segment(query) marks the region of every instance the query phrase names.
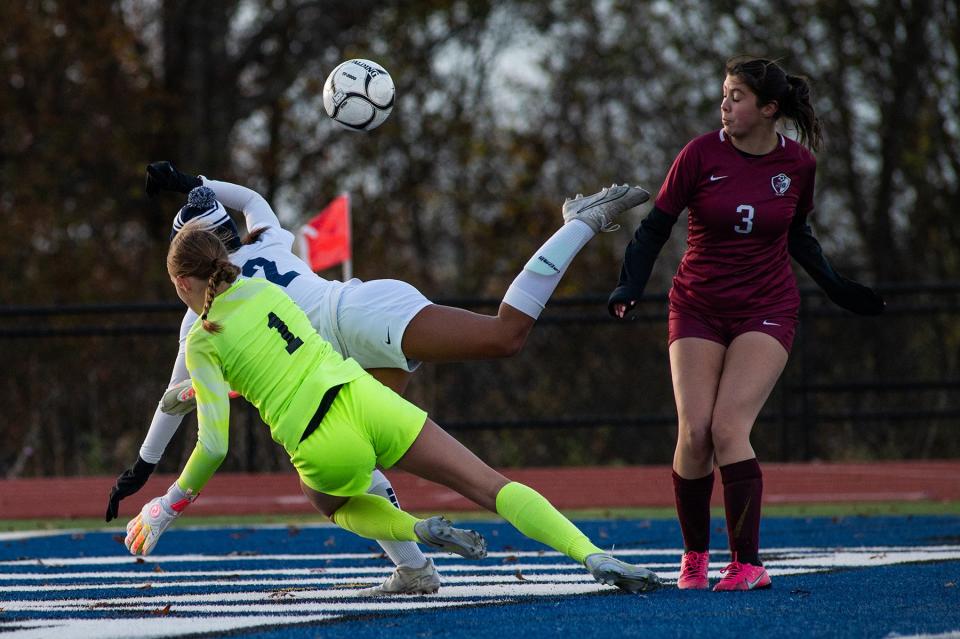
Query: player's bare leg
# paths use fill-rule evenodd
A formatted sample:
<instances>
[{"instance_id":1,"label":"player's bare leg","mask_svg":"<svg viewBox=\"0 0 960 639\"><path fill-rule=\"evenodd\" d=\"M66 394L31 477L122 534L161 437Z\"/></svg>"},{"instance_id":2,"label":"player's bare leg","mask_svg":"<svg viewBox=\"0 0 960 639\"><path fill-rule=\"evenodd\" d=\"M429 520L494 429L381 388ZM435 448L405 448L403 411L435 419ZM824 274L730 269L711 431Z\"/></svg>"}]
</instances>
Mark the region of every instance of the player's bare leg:
<instances>
[{"instance_id":1,"label":"player's bare leg","mask_svg":"<svg viewBox=\"0 0 960 639\"><path fill-rule=\"evenodd\" d=\"M508 479L490 467L473 453L429 419L427 419L422 431L403 457L397 462L396 467L422 478L448 487L494 513L497 509L496 498L500 490L509 483Z\"/></svg>"},{"instance_id":2,"label":"player's bare leg","mask_svg":"<svg viewBox=\"0 0 960 639\"><path fill-rule=\"evenodd\" d=\"M677 512L683 536L684 548L677 588L701 590L709 588L708 576L710 527L710 503L714 480L714 453L711 435L712 415L723 364L725 346L709 340L691 337L674 340L669 349L673 385L678 414L678 437L673 466L673 482Z\"/></svg>"},{"instance_id":3,"label":"player's bare leg","mask_svg":"<svg viewBox=\"0 0 960 639\"><path fill-rule=\"evenodd\" d=\"M675 340L669 347L669 353L673 386L678 415L678 439L673 462L673 470L682 477L688 479L703 477L713 471L714 452L711 433L713 412L724 363L725 347L714 341L692 337Z\"/></svg>"},{"instance_id":4,"label":"player's bare leg","mask_svg":"<svg viewBox=\"0 0 960 639\"><path fill-rule=\"evenodd\" d=\"M750 441L750 435L755 421L786 365L788 354L779 341L769 335L758 332L749 332L736 337L726 351L712 416L712 439L718 465L723 466L754 458L755 454Z\"/></svg>"},{"instance_id":5,"label":"player's bare leg","mask_svg":"<svg viewBox=\"0 0 960 639\"><path fill-rule=\"evenodd\" d=\"M641 188L627 185L613 185L587 197L579 196L564 203L562 211L564 223L531 257L509 287L496 316L478 314L462 309L432 305L421 310L405 329L402 345L403 351L408 358L434 362L510 357L522 349L530 330L544 308L577 253L598 233L619 228L614 222L621 213L646 201L650 195Z\"/></svg>"},{"instance_id":6,"label":"player's bare leg","mask_svg":"<svg viewBox=\"0 0 960 639\"><path fill-rule=\"evenodd\" d=\"M731 562L721 572L725 575L713 589L718 591L749 590L770 587L771 581L759 558L759 539L762 497L762 472L750 442L750 433L755 421L787 362L787 351L774 337L758 332L748 332L735 338L727 350L713 415L713 442L723 482L728 537L732 555Z\"/></svg>"},{"instance_id":7,"label":"player's bare leg","mask_svg":"<svg viewBox=\"0 0 960 639\"><path fill-rule=\"evenodd\" d=\"M502 303L496 316L479 314L465 309L434 304L425 307L412 319L405 329L402 341L402 350L408 358L428 362L444 362L511 357L521 350L536 320L507 304Z\"/></svg>"}]
</instances>

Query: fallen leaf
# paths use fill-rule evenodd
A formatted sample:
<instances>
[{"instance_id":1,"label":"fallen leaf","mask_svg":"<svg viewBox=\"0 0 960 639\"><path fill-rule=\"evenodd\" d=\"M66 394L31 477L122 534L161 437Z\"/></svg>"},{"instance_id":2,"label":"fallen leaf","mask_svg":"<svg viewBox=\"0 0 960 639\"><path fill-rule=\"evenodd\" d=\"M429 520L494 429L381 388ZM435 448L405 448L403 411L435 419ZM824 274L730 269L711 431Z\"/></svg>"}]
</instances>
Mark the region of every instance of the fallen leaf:
<instances>
[{"instance_id":1,"label":"fallen leaf","mask_svg":"<svg viewBox=\"0 0 960 639\"><path fill-rule=\"evenodd\" d=\"M155 573L162 573L167 572L158 564L154 566L153 571Z\"/></svg>"},{"instance_id":2,"label":"fallen leaf","mask_svg":"<svg viewBox=\"0 0 960 639\"><path fill-rule=\"evenodd\" d=\"M522 573L519 569L515 571L515 578L521 581L528 581L522 574Z\"/></svg>"},{"instance_id":3,"label":"fallen leaf","mask_svg":"<svg viewBox=\"0 0 960 639\"><path fill-rule=\"evenodd\" d=\"M170 614L171 609L171 605L168 604L162 608L150 611L150 613L155 615L166 616Z\"/></svg>"},{"instance_id":4,"label":"fallen leaf","mask_svg":"<svg viewBox=\"0 0 960 639\"><path fill-rule=\"evenodd\" d=\"M152 584L148 584L150 583L136 587L137 590L145 590L152 589Z\"/></svg>"},{"instance_id":5,"label":"fallen leaf","mask_svg":"<svg viewBox=\"0 0 960 639\"><path fill-rule=\"evenodd\" d=\"M515 555L509 555L505 557L504 557L502 561L502 563L506 564L507 563L517 563L519 558Z\"/></svg>"}]
</instances>

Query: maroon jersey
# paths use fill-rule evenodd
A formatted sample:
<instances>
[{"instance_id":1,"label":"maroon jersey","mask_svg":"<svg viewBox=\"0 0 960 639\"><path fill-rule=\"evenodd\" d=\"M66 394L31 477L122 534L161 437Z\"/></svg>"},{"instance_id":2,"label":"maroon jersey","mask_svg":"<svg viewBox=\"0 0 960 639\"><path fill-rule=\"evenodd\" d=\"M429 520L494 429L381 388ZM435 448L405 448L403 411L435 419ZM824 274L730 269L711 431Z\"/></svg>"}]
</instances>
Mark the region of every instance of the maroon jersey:
<instances>
[{"instance_id":1,"label":"maroon jersey","mask_svg":"<svg viewBox=\"0 0 960 639\"><path fill-rule=\"evenodd\" d=\"M732 144L728 137L720 130L696 138L687 144L674 161L656 199L656 206L668 214L679 215L685 208L689 209L687 248L673 282L670 297L671 305L725 317L795 314L799 307L799 296L787 249L787 233L794 214L812 212L816 161L811 153L798 143L778 134L779 143L773 151L763 156L743 156Z\"/></svg>"}]
</instances>

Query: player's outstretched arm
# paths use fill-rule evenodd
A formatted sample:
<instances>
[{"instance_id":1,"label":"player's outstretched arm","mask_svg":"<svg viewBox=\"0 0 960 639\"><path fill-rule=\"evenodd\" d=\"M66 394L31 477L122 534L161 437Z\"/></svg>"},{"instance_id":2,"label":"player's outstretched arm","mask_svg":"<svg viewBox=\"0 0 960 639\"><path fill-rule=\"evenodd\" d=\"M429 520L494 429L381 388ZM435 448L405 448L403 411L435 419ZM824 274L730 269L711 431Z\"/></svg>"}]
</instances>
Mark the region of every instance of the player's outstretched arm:
<instances>
[{"instance_id":1,"label":"player's outstretched arm","mask_svg":"<svg viewBox=\"0 0 960 639\"><path fill-rule=\"evenodd\" d=\"M145 504L140 513L127 524L127 534L125 540L126 547L133 555L147 555L154 549L161 535L186 508L190 504L197 498L198 494L188 490L180 489L178 482L174 482L165 495L156 498Z\"/></svg>"},{"instance_id":2,"label":"player's outstretched arm","mask_svg":"<svg viewBox=\"0 0 960 639\"><path fill-rule=\"evenodd\" d=\"M814 235L805 215L797 215L792 223L788 236L788 249L790 254L804 269L834 303L854 313L864 315L879 315L885 310L885 302L882 297L870 288L839 275L832 267L822 252L822 248Z\"/></svg>"},{"instance_id":3,"label":"player's outstretched arm","mask_svg":"<svg viewBox=\"0 0 960 639\"><path fill-rule=\"evenodd\" d=\"M242 212L245 218L245 223L249 232L266 227L282 228L278 218L269 204L259 193L247 187L225 181L213 180L200 175L204 185L212 189L215 193L218 200L225 206Z\"/></svg>"},{"instance_id":4,"label":"player's outstretched arm","mask_svg":"<svg viewBox=\"0 0 960 639\"><path fill-rule=\"evenodd\" d=\"M626 248L617 286L608 298L608 311L611 315L623 320L628 316L642 296L658 255L670 235L672 227L678 219L655 206L638 227L632 240Z\"/></svg>"},{"instance_id":5,"label":"player's outstretched arm","mask_svg":"<svg viewBox=\"0 0 960 639\"><path fill-rule=\"evenodd\" d=\"M119 515L119 501L137 492L144 486L182 422L183 416L195 408L195 403L192 399L192 387L185 361L185 347L186 337L198 316L188 309L181 323L178 353L173 368L167 390L156 410L136 461L132 466L121 473L109 494L105 519L108 523ZM191 400L185 404L166 405L171 390L184 386L191 391Z\"/></svg>"}]
</instances>

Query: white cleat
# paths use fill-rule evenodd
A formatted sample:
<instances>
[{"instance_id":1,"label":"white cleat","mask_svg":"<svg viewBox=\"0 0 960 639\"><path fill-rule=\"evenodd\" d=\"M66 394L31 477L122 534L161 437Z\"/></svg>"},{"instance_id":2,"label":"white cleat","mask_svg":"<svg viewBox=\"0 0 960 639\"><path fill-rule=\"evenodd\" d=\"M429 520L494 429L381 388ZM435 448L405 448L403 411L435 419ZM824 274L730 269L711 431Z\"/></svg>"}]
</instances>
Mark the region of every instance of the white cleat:
<instances>
[{"instance_id":1,"label":"white cleat","mask_svg":"<svg viewBox=\"0 0 960 639\"><path fill-rule=\"evenodd\" d=\"M621 561L605 553L596 553L586 557L585 566L597 582L608 585L612 585L631 593L655 590L660 587L660 581L657 575L651 571L641 567Z\"/></svg>"},{"instance_id":2,"label":"white cleat","mask_svg":"<svg viewBox=\"0 0 960 639\"><path fill-rule=\"evenodd\" d=\"M614 184L597 193L585 197L579 194L573 199L567 199L564 203L562 210L565 224L575 219L580 220L589 225L596 233L615 231L621 227L615 223L616 217L625 211L646 202L650 196L648 192L641 188L635 186Z\"/></svg>"},{"instance_id":3,"label":"white cleat","mask_svg":"<svg viewBox=\"0 0 960 639\"><path fill-rule=\"evenodd\" d=\"M402 566L398 567L381 585L364 589L358 591L358 596L373 597L399 595L415 595L436 593L441 585L439 574L431 560L427 559L426 564L420 568L414 568Z\"/></svg>"},{"instance_id":4,"label":"white cleat","mask_svg":"<svg viewBox=\"0 0 960 639\"><path fill-rule=\"evenodd\" d=\"M483 559L486 555L486 541L478 532L453 527L451 522L440 515L416 522L414 529L415 533L420 541L426 545L471 559Z\"/></svg>"}]
</instances>

